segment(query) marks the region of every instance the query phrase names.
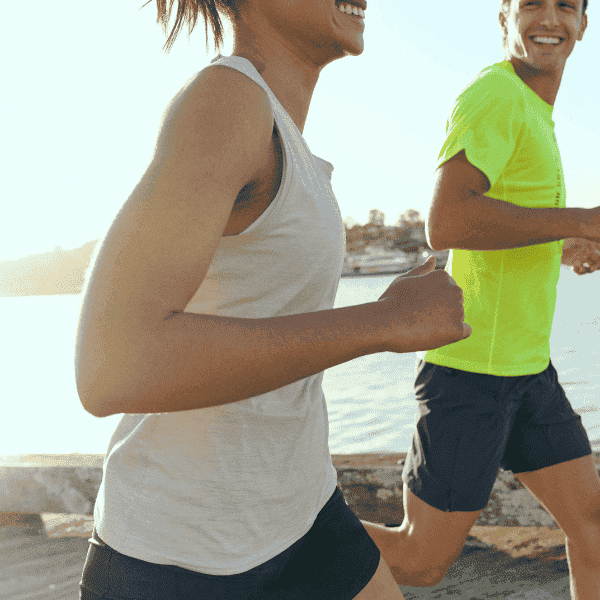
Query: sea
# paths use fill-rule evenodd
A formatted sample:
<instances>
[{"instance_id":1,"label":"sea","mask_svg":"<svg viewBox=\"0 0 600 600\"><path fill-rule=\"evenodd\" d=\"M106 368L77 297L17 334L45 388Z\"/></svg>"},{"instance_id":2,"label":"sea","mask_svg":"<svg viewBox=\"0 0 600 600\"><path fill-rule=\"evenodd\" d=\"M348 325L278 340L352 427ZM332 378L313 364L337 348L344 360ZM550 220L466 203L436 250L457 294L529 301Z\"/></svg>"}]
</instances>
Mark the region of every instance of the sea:
<instances>
[{"instance_id":1,"label":"sea","mask_svg":"<svg viewBox=\"0 0 600 600\"><path fill-rule=\"evenodd\" d=\"M74 353L76 329L82 296L0 297L0 391L2 398L0 418L0 455L39 453L105 453L111 435L119 420L119 415L98 419L87 413L80 404L74 380ZM328 408L330 425L330 449L332 453L405 452L410 446L417 415L413 384L417 359L414 353L400 354L383 353L359 358L326 371L323 386ZM569 269L561 268L557 304L551 341L551 358L572 406L581 416L595 450L600 450L600 272L579 277ZM341 307L377 300L395 276L342 278L334 306Z\"/></svg>"}]
</instances>

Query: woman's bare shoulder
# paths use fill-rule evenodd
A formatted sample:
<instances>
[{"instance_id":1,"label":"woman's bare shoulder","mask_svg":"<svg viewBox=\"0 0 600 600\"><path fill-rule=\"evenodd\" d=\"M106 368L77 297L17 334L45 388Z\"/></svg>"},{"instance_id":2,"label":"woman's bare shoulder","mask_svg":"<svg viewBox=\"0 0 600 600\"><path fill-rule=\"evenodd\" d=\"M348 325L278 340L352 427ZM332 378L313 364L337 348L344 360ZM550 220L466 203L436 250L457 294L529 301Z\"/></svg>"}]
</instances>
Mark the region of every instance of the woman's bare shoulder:
<instances>
[{"instance_id":1,"label":"woman's bare shoulder","mask_svg":"<svg viewBox=\"0 0 600 600\"><path fill-rule=\"evenodd\" d=\"M219 65L212 65L198 72L187 81L169 102L163 114L162 128L185 124L187 129L195 124L206 126L207 122L226 127L235 123L241 118L245 120L251 115L253 124L260 128L271 130L274 120L272 109L267 93L258 84L236 69Z\"/></svg>"}]
</instances>

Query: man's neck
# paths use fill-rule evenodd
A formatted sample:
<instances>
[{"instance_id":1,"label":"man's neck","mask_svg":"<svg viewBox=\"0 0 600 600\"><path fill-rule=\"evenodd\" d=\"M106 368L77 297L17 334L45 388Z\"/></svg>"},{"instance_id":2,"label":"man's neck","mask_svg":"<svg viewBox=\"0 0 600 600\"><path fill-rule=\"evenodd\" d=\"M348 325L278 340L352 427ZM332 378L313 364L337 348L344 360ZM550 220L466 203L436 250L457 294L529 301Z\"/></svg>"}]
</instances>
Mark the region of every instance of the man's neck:
<instances>
[{"instance_id":1,"label":"man's neck","mask_svg":"<svg viewBox=\"0 0 600 600\"><path fill-rule=\"evenodd\" d=\"M538 69L513 56L510 61L513 66L516 73L528 87L529 87L548 104L554 106L564 71L564 65L558 70L546 70Z\"/></svg>"}]
</instances>

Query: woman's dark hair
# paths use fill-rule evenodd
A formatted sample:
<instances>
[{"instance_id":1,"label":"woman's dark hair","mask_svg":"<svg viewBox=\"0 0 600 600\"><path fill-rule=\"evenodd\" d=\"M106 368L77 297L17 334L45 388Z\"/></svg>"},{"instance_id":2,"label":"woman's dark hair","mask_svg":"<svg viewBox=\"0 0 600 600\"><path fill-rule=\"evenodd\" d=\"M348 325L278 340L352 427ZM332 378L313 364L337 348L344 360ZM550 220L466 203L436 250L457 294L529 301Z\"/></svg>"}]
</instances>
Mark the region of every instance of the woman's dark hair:
<instances>
[{"instance_id":1,"label":"woman's dark hair","mask_svg":"<svg viewBox=\"0 0 600 600\"><path fill-rule=\"evenodd\" d=\"M168 53L172 47L183 26L187 21L188 37L196 25L199 13L201 13L205 24L206 42L207 52L209 45L209 38L208 27L210 22L216 51L221 50L223 43L223 24L221 18L221 14L233 21L238 15L238 10L242 0L177 0L177 10L175 22L163 48ZM166 36L175 0L156 0L157 6L157 23L160 23ZM142 8L153 1L149 0Z\"/></svg>"}]
</instances>

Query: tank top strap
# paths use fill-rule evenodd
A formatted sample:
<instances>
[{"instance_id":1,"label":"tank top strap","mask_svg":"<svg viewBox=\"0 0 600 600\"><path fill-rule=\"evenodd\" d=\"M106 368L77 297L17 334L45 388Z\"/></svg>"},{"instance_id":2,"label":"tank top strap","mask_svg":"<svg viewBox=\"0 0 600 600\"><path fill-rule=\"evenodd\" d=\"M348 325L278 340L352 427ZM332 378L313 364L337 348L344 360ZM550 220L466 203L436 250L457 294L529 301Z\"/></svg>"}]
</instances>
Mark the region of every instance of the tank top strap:
<instances>
[{"instance_id":1,"label":"tank top strap","mask_svg":"<svg viewBox=\"0 0 600 600\"><path fill-rule=\"evenodd\" d=\"M232 56L224 57L219 55L211 61L211 65L224 66L235 69L241 72L251 79L263 89L268 94L277 123L280 128L283 124L296 143L302 147L305 152L311 153L302 135L296 125L252 63L248 60L242 57Z\"/></svg>"},{"instance_id":2,"label":"tank top strap","mask_svg":"<svg viewBox=\"0 0 600 600\"><path fill-rule=\"evenodd\" d=\"M226 66L237 70L243 73L264 89L270 97L273 100L278 103L277 99L272 93L270 89L262 77L252 63L243 57L231 56L226 57L219 55L211 61L211 65Z\"/></svg>"}]
</instances>

